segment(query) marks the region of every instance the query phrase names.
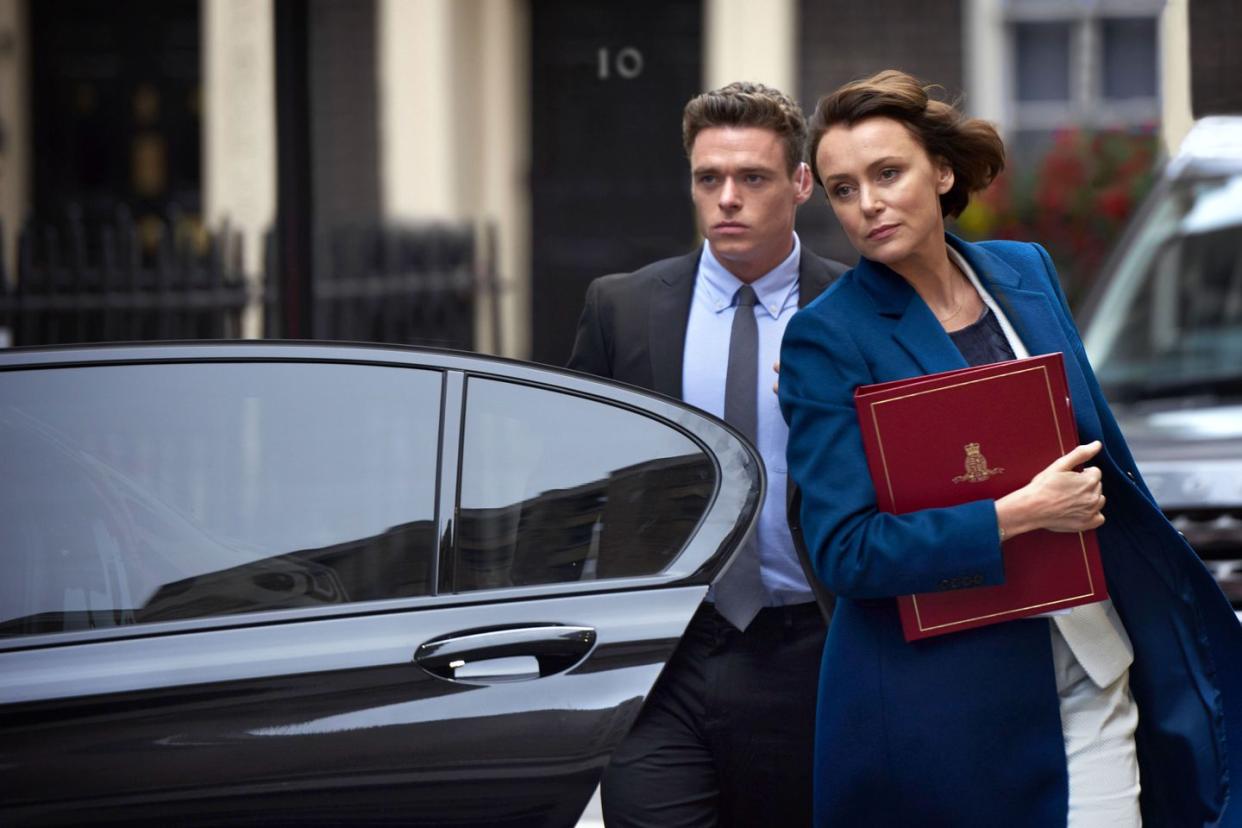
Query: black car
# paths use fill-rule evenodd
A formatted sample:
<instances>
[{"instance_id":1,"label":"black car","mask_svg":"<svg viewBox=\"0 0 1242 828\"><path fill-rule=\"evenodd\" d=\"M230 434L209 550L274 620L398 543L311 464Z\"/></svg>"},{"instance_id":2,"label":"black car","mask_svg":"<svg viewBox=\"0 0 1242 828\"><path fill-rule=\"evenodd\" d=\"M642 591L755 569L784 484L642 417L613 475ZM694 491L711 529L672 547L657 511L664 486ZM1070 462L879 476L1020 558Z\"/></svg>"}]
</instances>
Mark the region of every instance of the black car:
<instances>
[{"instance_id":1,"label":"black car","mask_svg":"<svg viewBox=\"0 0 1242 828\"><path fill-rule=\"evenodd\" d=\"M209 343L0 350L0 824L359 824L556 826L573 825L707 589L751 527L764 491L762 468L752 448L719 421L642 391L523 363L411 348L303 343Z\"/></svg>"}]
</instances>

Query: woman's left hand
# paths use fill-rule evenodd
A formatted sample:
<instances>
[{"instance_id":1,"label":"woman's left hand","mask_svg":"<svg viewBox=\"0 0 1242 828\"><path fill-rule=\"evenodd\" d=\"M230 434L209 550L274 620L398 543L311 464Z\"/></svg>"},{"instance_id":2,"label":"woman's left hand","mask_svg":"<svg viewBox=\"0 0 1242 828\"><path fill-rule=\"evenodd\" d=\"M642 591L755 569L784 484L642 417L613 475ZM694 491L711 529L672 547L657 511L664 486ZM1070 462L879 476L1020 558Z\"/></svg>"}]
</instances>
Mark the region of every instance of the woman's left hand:
<instances>
[{"instance_id":1,"label":"woman's left hand","mask_svg":"<svg viewBox=\"0 0 1242 828\"><path fill-rule=\"evenodd\" d=\"M998 525L1006 538L1037 529L1065 532L1077 532L1096 528L1104 523L1102 511L1105 501L1102 491L1102 473L1098 467L1077 468L1095 456L1103 445L1098 441L1077 447L1042 470L1025 486L1003 497L996 502Z\"/></svg>"}]
</instances>

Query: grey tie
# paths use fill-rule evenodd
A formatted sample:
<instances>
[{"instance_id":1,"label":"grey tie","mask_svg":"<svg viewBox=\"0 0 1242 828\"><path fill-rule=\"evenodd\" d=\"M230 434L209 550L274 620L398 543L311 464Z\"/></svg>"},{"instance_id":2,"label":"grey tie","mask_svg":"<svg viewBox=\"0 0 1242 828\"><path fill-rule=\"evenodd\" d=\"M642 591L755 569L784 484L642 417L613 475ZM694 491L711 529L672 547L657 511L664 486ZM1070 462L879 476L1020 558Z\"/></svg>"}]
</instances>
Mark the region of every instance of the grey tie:
<instances>
[{"instance_id":1,"label":"grey tie","mask_svg":"<svg viewBox=\"0 0 1242 828\"><path fill-rule=\"evenodd\" d=\"M744 285L738 290L730 341L723 418L753 442L757 440L758 331L754 310L756 296L752 286ZM738 552L729 569L715 585L714 599L717 612L743 632L766 602L766 593L761 580L757 545L753 534Z\"/></svg>"}]
</instances>

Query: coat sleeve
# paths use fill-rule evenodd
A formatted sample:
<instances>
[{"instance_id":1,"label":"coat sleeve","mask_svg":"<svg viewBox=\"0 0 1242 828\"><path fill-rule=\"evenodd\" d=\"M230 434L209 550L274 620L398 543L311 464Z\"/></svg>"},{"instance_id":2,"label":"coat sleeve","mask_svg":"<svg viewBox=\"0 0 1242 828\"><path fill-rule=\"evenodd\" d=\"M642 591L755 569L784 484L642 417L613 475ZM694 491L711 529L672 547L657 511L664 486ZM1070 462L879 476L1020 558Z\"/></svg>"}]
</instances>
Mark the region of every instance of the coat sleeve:
<instances>
[{"instance_id":1,"label":"coat sleeve","mask_svg":"<svg viewBox=\"0 0 1242 828\"><path fill-rule=\"evenodd\" d=\"M953 507L895 515L879 512L867 466L852 395L858 385L876 381L850 332L812 307L797 314L787 328L782 346L779 394L782 412L790 428L787 451L790 479L802 489L801 519L808 553L815 574L833 593L850 598L874 598L940 590L953 581L992 585L1002 583L1004 576L994 501L982 500Z\"/></svg>"},{"instance_id":2,"label":"coat sleeve","mask_svg":"<svg viewBox=\"0 0 1242 828\"><path fill-rule=\"evenodd\" d=\"M567 366L568 368L593 374L605 378L613 377L611 338L610 333L605 327L606 316L601 309L601 279L595 279L588 287L585 300L578 324L573 347Z\"/></svg>"}]
</instances>

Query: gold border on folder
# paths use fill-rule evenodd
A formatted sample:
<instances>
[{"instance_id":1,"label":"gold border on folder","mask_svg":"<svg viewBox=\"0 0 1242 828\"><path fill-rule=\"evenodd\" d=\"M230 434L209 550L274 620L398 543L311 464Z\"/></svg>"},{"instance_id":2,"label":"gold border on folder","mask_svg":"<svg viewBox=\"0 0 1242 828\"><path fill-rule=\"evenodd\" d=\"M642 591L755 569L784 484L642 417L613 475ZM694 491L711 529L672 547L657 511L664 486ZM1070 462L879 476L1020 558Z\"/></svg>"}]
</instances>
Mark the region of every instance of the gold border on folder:
<instances>
[{"instance_id":1,"label":"gold border on folder","mask_svg":"<svg viewBox=\"0 0 1242 828\"><path fill-rule=\"evenodd\" d=\"M1052 389L1046 366L1041 365L1016 370L979 379L967 380L951 385L941 386L871 403L871 412L885 480L889 493L889 499L896 511L897 503L893 491L877 417L877 406L923 395L1035 371L1042 373L1047 393L1049 406L1053 416L1055 431L1061 455L1066 453ZM1054 601L1013 608L999 612L954 621L932 626L924 626L921 616L917 594L911 596L919 632L924 632L949 628L974 622L996 618L1032 610L1051 610L1068 603L1088 597L1096 592L1087 556L1083 534L1079 531L1078 536L1089 587L1088 592L1073 596L1068 596Z\"/></svg>"}]
</instances>

